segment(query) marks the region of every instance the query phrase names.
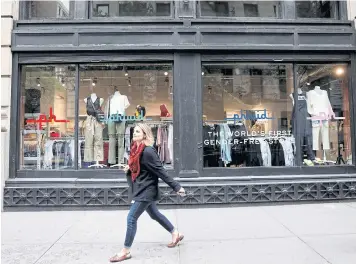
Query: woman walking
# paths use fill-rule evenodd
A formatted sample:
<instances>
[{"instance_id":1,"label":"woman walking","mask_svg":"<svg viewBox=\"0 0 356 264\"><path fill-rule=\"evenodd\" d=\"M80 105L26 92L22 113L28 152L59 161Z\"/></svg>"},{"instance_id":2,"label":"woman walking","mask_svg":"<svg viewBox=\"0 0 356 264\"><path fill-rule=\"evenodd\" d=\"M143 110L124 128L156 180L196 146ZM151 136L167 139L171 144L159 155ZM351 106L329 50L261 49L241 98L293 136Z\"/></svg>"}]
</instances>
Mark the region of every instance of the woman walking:
<instances>
[{"instance_id":1,"label":"woman walking","mask_svg":"<svg viewBox=\"0 0 356 264\"><path fill-rule=\"evenodd\" d=\"M185 191L178 182L173 179L168 175L163 167L156 150L152 147L154 142L153 135L151 129L148 125L139 123L134 129L133 138L128 165L124 169L127 175L129 186L132 193L132 204L127 219L127 225L126 236L123 249L117 254L110 259L110 262L120 262L131 258L131 254L130 250L137 230L137 221L141 214L145 211L172 235L172 241L167 246L171 248L175 247L184 237L171 223L164 215L159 212L155 202L160 199L158 183L160 178L176 192L180 195L185 195Z\"/></svg>"}]
</instances>

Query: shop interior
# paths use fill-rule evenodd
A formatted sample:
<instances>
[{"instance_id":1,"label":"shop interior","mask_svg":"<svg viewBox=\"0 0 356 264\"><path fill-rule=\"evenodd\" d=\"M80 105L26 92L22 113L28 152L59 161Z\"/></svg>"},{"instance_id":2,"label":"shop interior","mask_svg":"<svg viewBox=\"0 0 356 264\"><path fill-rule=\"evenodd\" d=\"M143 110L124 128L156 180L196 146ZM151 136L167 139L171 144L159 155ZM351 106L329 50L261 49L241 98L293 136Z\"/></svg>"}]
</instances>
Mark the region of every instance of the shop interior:
<instances>
[{"instance_id":1,"label":"shop interior","mask_svg":"<svg viewBox=\"0 0 356 264\"><path fill-rule=\"evenodd\" d=\"M75 102L75 67L62 65L50 66L24 66L22 78L21 139L21 160L20 164L22 169L72 169L76 166L74 162L75 116L75 108L77 103L79 108L78 125L78 168L121 168L127 161L132 140L133 127L136 122L143 122L151 126L155 137L155 146L160 156L162 163L168 168L173 168L173 88L172 65L154 64L143 65L131 64L112 64L108 65L80 65L79 101ZM43 122L38 122L41 116L47 119ZM66 122L57 122L62 120Z\"/></svg>"},{"instance_id":2,"label":"shop interior","mask_svg":"<svg viewBox=\"0 0 356 264\"><path fill-rule=\"evenodd\" d=\"M296 159L300 159L302 166L318 166L351 164L351 147L350 124L347 65L297 65L297 99L295 101L293 71L292 64L245 64L203 64L202 72L203 98L203 115L204 167L296 166ZM315 111L320 110L323 106L317 106L322 97L333 116L328 116L315 121ZM301 147L301 156L296 158L296 144ZM320 96L312 96L314 92L321 90ZM299 133L300 142L295 141Z\"/></svg>"}]
</instances>

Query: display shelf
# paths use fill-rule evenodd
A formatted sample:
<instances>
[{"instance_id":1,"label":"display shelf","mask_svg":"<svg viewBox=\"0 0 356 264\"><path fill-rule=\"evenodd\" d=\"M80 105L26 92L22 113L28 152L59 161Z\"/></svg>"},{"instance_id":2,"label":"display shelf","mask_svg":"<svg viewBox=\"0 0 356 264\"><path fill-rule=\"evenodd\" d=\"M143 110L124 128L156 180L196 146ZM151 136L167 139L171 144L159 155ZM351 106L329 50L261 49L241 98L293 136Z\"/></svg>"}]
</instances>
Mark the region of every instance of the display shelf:
<instances>
[{"instance_id":1,"label":"display shelf","mask_svg":"<svg viewBox=\"0 0 356 264\"><path fill-rule=\"evenodd\" d=\"M37 161L38 159L38 157L24 157L24 160L29 161Z\"/></svg>"},{"instance_id":2,"label":"display shelf","mask_svg":"<svg viewBox=\"0 0 356 264\"><path fill-rule=\"evenodd\" d=\"M23 129L22 134L46 134L46 131L40 130L24 130Z\"/></svg>"}]
</instances>

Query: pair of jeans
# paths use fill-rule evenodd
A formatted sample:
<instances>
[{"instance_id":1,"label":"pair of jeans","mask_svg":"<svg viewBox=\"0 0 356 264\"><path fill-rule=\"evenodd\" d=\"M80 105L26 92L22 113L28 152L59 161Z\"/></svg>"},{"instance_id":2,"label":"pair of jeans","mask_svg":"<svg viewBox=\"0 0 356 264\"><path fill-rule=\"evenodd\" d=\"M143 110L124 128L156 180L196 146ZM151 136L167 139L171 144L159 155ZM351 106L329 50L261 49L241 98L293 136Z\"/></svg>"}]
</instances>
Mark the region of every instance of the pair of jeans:
<instances>
[{"instance_id":1,"label":"pair of jeans","mask_svg":"<svg viewBox=\"0 0 356 264\"><path fill-rule=\"evenodd\" d=\"M127 219L127 226L125 242L124 244L125 248L131 248L137 229L137 220L145 210L153 220L155 220L170 233L174 232L174 227L168 219L164 215L159 212L155 202L135 201L131 206Z\"/></svg>"}]
</instances>

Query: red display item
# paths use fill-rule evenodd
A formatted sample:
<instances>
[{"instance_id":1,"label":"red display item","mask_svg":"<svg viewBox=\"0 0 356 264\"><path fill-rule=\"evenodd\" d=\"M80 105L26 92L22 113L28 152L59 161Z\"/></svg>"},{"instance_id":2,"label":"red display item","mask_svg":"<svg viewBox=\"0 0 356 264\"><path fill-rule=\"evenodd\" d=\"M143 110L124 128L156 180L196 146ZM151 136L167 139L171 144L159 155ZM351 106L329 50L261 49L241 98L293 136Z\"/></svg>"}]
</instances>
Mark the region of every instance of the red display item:
<instances>
[{"instance_id":1,"label":"red display item","mask_svg":"<svg viewBox=\"0 0 356 264\"><path fill-rule=\"evenodd\" d=\"M161 115L159 116L164 117L170 117L172 116L169 112L165 104L162 104L160 105Z\"/></svg>"}]
</instances>

